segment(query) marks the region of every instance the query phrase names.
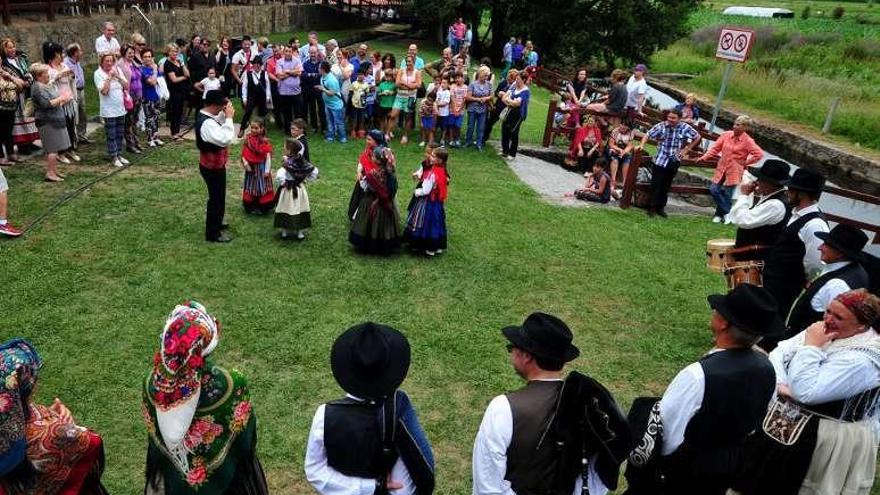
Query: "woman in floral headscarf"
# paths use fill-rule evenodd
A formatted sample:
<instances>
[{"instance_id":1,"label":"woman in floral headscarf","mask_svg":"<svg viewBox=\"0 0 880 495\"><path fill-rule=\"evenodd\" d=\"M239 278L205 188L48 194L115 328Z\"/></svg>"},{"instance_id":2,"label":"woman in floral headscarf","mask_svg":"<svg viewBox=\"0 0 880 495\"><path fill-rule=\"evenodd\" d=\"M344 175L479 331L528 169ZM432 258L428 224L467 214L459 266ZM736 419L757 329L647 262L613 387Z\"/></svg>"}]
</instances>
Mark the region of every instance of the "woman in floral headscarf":
<instances>
[{"instance_id":1,"label":"woman in floral headscarf","mask_svg":"<svg viewBox=\"0 0 880 495\"><path fill-rule=\"evenodd\" d=\"M755 434L747 453L744 471L738 479L737 491L744 494L804 494L813 495L840 494L865 495L870 494L875 475L877 455L877 422L880 416L880 299L863 288L842 293L828 305L823 318L792 338L781 342L769 355L776 372L777 398L771 403L762 431Z\"/></svg>"},{"instance_id":2,"label":"woman in floral headscarf","mask_svg":"<svg viewBox=\"0 0 880 495\"><path fill-rule=\"evenodd\" d=\"M106 495L106 491L100 482L104 461L103 445L99 436L75 424L70 411L56 398L51 406L38 405L32 401L42 360L31 344L23 339L13 339L0 345L0 492L9 495L29 494L46 495Z\"/></svg>"},{"instance_id":3,"label":"woman in floral headscarf","mask_svg":"<svg viewBox=\"0 0 880 495\"><path fill-rule=\"evenodd\" d=\"M143 413L149 435L145 495L183 495L187 494L212 495L262 495L268 492L262 468L256 457L256 421L252 410L246 380L237 370L227 370L213 364L209 356L219 343L219 324L199 302L190 301L175 307L167 320L160 338L160 349L155 355L153 367L145 381Z\"/></svg>"}]
</instances>

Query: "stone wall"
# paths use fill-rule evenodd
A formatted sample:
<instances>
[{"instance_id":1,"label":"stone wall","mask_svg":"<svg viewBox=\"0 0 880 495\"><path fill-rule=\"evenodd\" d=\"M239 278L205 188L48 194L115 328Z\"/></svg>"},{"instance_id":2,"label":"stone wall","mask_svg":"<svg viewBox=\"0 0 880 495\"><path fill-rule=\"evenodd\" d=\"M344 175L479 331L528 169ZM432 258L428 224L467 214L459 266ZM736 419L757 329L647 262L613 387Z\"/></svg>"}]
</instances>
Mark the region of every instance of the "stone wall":
<instances>
[{"instance_id":1,"label":"stone wall","mask_svg":"<svg viewBox=\"0 0 880 495\"><path fill-rule=\"evenodd\" d=\"M39 21L45 14L35 14L29 18L14 17L12 26L0 26L0 37L10 37L17 41L19 47L29 54L31 61L40 60L42 43L47 40L59 42L63 46L73 42L81 43L87 55L86 63L95 63L94 41L100 34L100 26L105 21L115 22L118 31L117 37L122 44L133 32L141 32L147 39L148 43L160 51L162 47L178 38L187 38L196 33L215 41L222 36L261 35L278 32L312 29L341 29L370 26L370 22L355 15L341 12L326 6L315 4L302 5L268 4L257 5L217 7L197 6L194 10L180 9L169 11L154 11L146 14L153 23L152 31L140 15L132 9L125 9L121 16L116 16L110 11L105 14L93 13L91 17L73 16L58 16L54 22Z\"/></svg>"}]
</instances>

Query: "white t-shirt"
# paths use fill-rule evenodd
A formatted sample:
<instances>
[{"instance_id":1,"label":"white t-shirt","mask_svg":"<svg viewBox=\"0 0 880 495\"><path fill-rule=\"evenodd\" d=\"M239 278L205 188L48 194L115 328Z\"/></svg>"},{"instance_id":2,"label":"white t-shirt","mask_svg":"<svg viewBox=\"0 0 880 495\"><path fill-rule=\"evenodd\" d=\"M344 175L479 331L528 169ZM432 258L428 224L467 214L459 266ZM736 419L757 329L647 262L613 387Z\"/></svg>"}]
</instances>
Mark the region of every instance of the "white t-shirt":
<instances>
[{"instance_id":1,"label":"white t-shirt","mask_svg":"<svg viewBox=\"0 0 880 495\"><path fill-rule=\"evenodd\" d=\"M106 80L110 78L110 75L106 73L99 67L94 73L94 82L97 88L100 99L100 116L104 118L115 118L125 116L127 113L124 106L123 95L123 88L120 80L113 80L110 84L110 90L106 96L101 91ZM119 72L118 68L114 67L113 70Z\"/></svg>"},{"instance_id":2,"label":"white t-shirt","mask_svg":"<svg viewBox=\"0 0 880 495\"><path fill-rule=\"evenodd\" d=\"M450 109L451 93L449 89L441 89L443 88L437 90L436 98L436 102L438 110L438 116L445 117L449 115Z\"/></svg>"},{"instance_id":3,"label":"white t-shirt","mask_svg":"<svg viewBox=\"0 0 880 495\"><path fill-rule=\"evenodd\" d=\"M626 85L628 95L626 105L627 107L640 108L638 102L638 96L647 94L648 86L646 80L643 78L637 82L634 77L631 75Z\"/></svg>"},{"instance_id":4,"label":"white t-shirt","mask_svg":"<svg viewBox=\"0 0 880 495\"><path fill-rule=\"evenodd\" d=\"M216 77L212 79L207 77L200 81L200 84L204 87L203 96L203 100L206 95L208 91L215 90L221 90L221 84L220 79Z\"/></svg>"},{"instance_id":5,"label":"white t-shirt","mask_svg":"<svg viewBox=\"0 0 880 495\"><path fill-rule=\"evenodd\" d=\"M103 34L95 40L95 50L97 54L109 53L120 54L120 45L115 37L111 38L109 42Z\"/></svg>"},{"instance_id":6,"label":"white t-shirt","mask_svg":"<svg viewBox=\"0 0 880 495\"><path fill-rule=\"evenodd\" d=\"M234 65L238 65L244 67L248 63L254 60L259 56L258 52L256 50L255 46L252 45L250 49L250 57L247 59L243 49L239 50L232 56L231 63Z\"/></svg>"}]
</instances>

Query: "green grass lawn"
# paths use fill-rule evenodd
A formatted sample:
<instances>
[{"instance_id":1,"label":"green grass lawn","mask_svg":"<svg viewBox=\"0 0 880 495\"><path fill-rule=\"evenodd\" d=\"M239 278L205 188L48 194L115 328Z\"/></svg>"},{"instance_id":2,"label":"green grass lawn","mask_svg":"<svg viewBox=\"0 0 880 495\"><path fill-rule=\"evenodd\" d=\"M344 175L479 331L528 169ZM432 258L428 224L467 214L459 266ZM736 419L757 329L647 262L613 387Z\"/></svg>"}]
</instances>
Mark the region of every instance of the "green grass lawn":
<instances>
[{"instance_id":1,"label":"green grass lawn","mask_svg":"<svg viewBox=\"0 0 880 495\"><path fill-rule=\"evenodd\" d=\"M880 11L866 3L842 2L845 13L841 19L829 18L837 2L773 2L771 6L788 7L797 13L796 19L767 19L736 16L724 16L720 12L732 2L713 2L694 12L688 21L692 34L654 55L651 62L653 71L695 74L696 78L675 82L679 87L696 92L709 100L713 99L721 83L723 64L714 58L717 39L712 29L722 25L746 26L757 30L757 40L748 63L736 67L725 99L746 112L780 118L805 125L818 131L822 128L831 100L840 96L842 102L833 120L830 137L876 150L880 150L880 87ZM811 5L813 15L807 19L801 18L801 11L806 5Z\"/></svg>"},{"instance_id":2,"label":"green grass lawn","mask_svg":"<svg viewBox=\"0 0 880 495\"><path fill-rule=\"evenodd\" d=\"M37 399L46 403L59 396L82 422L104 435L108 460L105 481L113 494L140 493L146 436L140 413L140 382L149 367L166 314L178 302L189 297L202 301L223 324L223 339L214 357L223 365L236 367L249 376L259 424L259 451L274 493L308 493L301 465L313 410L322 402L342 395L329 372L329 350L335 336L351 325L368 319L393 325L407 334L413 346L413 365L405 386L418 409L437 456L438 490L442 495L470 493L470 450L484 408L492 396L520 386L510 367L499 328L520 322L530 311L543 310L559 315L571 325L583 355L571 366L595 377L610 387L626 409L637 395L660 394L679 368L694 360L711 346L706 295L724 288L721 278L705 269L704 250L706 239L731 236L732 230L698 217L674 217L667 221L648 220L640 211L611 208L570 209L547 205L491 152L453 151L450 164L452 180L448 205L450 250L433 260L404 254L385 258L359 257L348 247L346 209L361 142L327 145L315 135L311 153L323 177L309 187L315 227L306 242L286 244L274 239L271 217L246 217L240 208L240 169L230 166L227 210L236 240L227 246L202 242L205 190L197 171L194 143L171 145L133 161L132 167L95 186L65 205L21 240L0 242L0 278L4 292L0 339L21 335L32 340L46 359ZM8 168L12 220L25 225L66 192L108 171L106 165L65 166L69 179L61 185L43 184L40 163ZM411 189L407 176L421 158L420 148L397 147L401 190L397 204L406 205ZM83 150L88 163L103 163L103 143Z\"/></svg>"}]
</instances>

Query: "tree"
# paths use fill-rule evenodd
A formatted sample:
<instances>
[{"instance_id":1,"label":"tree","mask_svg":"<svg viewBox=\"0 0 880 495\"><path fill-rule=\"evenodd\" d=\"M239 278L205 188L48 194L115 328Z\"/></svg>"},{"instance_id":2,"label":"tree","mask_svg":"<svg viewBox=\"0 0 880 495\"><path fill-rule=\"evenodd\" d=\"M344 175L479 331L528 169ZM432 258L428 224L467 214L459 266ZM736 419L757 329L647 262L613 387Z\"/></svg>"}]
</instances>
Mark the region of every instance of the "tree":
<instances>
[{"instance_id":1,"label":"tree","mask_svg":"<svg viewBox=\"0 0 880 495\"><path fill-rule=\"evenodd\" d=\"M423 22L436 24L444 40L446 26L458 15L478 25L482 11L491 11L491 44L486 52L496 59L500 58L503 46L511 36L521 36L534 42L544 64L569 66L596 60L614 68L616 61L635 62L645 61L650 55L686 34L686 21L688 16L698 5L701 0L541 0L537 2L533 0L413 0L415 10Z\"/></svg>"}]
</instances>

